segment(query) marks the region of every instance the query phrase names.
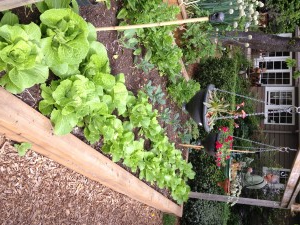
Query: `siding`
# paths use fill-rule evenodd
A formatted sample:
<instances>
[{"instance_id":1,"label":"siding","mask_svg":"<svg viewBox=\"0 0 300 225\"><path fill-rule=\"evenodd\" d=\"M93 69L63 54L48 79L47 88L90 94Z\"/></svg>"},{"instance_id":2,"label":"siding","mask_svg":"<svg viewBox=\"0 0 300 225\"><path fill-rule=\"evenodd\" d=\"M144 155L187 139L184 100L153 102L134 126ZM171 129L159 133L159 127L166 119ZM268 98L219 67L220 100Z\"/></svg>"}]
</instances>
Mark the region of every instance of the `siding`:
<instances>
[{"instance_id":1,"label":"siding","mask_svg":"<svg viewBox=\"0 0 300 225\"><path fill-rule=\"evenodd\" d=\"M263 131L263 136L264 144L267 144L278 147L288 147L292 149L298 149L299 145L299 130L298 126L299 122L299 116L296 115L296 121L295 125L282 125L264 124L264 120L262 118L260 122L260 127ZM271 153L269 154L270 160L274 160L277 164L284 168L291 169L294 159L297 153L293 151L289 151L289 153L285 152L278 152L275 156ZM265 87L251 87L251 91L256 98L264 100L265 94ZM257 103L256 108L256 112L264 112L264 103ZM296 94L296 102L298 102L298 94Z\"/></svg>"}]
</instances>

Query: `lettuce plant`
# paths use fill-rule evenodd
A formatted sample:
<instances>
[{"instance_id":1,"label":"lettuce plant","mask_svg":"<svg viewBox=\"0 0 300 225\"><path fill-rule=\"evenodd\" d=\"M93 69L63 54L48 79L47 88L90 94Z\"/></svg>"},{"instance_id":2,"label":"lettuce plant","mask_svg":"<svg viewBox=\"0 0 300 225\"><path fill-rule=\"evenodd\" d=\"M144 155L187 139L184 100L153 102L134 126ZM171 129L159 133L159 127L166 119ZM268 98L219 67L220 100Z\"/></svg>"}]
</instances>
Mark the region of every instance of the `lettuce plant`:
<instances>
[{"instance_id":1,"label":"lettuce plant","mask_svg":"<svg viewBox=\"0 0 300 225\"><path fill-rule=\"evenodd\" d=\"M51 9L46 11L40 16L41 22L42 39L41 42L42 49L45 55L46 63L56 75L62 78L79 73L78 69L79 65L86 56L89 49L89 34L91 26L86 23L83 18L76 14L70 9Z\"/></svg>"},{"instance_id":2,"label":"lettuce plant","mask_svg":"<svg viewBox=\"0 0 300 225\"><path fill-rule=\"evenodd\" d=\"M0 27L0 71L7 71L4 76L0 78L0 85L4 87L9 91L14 94L20 93L25 89L39 83L44 83L48 77L49 69L44 63L44 57L39 45L41 37L41 32L39 27L33 23L26 25L21 25L17 24L13 26L9 25L4 25Z\"/></svg>"}]
</instances>

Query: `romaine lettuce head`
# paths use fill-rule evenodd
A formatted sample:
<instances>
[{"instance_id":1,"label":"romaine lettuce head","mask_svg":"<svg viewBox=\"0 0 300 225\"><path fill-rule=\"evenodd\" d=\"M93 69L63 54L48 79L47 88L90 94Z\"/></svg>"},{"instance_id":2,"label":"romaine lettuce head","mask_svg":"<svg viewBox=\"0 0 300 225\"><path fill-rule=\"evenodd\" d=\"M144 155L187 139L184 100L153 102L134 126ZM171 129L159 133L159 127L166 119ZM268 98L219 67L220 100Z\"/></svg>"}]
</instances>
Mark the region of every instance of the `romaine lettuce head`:
<instances>
[{"instance_id":1,"label":"romaine lettuce head","mask_svg":"<svg viewBox=\"0 0 300 225\"><path fill-rule=\"evenodd\" d=\"M27 25L13 25L15 26L5 25L0 27L0 71L5 70L6 74L0 78L0 85L4 86L9 91L15 94L22 92L26 88L28 88L38 83L43 83L48 77L49 70L43 61L43 55L40 48L39 43L41 36L40 28L35 23L31 23Z\"/></svg>"},{"instance_id":2,"label":"romaine lettuce head","mask_svg":"<svg viewBox=\"0 0 300 225\"><path fill-rule=\"evenodd\" d=\"M61 77L65 77L68 72L68 67L79 67L79 63L85 58L88 52L89 48L89 40L88 42L89 31L87 23L84 19L75 13L70 9L50 9L45 12L40 16L41 22L42 37L41 44L42 49L45 55L47 65L51 68L62 68L62 71L53 69L55 74Z\"/></svg>"}]
</instances>

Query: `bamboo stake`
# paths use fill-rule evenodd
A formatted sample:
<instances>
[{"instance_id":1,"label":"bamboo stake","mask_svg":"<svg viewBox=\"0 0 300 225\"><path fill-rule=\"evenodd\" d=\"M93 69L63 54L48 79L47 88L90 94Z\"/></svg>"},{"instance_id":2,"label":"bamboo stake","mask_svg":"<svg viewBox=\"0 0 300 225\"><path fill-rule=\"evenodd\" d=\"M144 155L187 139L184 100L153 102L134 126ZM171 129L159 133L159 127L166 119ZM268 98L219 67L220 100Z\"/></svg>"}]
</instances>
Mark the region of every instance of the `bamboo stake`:
<instances>
[{"instance_id":1,"label":"bamboo stake","mask_svg":"<svg viewBox=\"0 0 300 225\"><path fill-rule=\"evenodd\" d=\"M141 24L122 26L118 26L102 27L98 27L97 26L96 31L100 31L117 30L124 30L141 28L145 28L163 26L174 25L178 25L187 23L202 22L209 21L209 17L202 17L200 18L194 18L179 20L173 21L161 22L146 24Z\"/></svg>"},{"instance_id":2,"label":"bamboo stake","mask_svg":"<svg viewBox=\"0 0 300 225\"><path fill-rule=\"evenodd\" d=\"M182 144L178 144L183 147L192 148L198 150L203 149L204 147L200 145L198 147L198 145ZM230 150L230 152L234 152L245 153L256 153L255 151L241 150Z\"/></svg>"}]
</instances>

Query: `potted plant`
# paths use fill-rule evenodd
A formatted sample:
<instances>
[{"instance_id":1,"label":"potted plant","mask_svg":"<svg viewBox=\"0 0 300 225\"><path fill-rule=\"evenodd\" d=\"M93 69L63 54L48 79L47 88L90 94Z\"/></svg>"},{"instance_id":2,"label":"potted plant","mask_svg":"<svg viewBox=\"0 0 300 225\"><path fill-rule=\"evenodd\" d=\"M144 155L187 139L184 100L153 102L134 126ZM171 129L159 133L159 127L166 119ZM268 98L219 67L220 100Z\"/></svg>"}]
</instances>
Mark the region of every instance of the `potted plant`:
<instances>
[{"instance_id":1,"label":"potted plant","mask_svg":"<svg viewBox=\"0 0 300 225\"><path fill-rule=\"evenodd\" d=\"M185 108L188 112L194 121L199 125L204 127L205 131L210 132L214 126L217 120L222 119L226 119L233 118L235 119L240 117L245 118L247 114L242 108L244 106L244 102L237 105L236 110L231 110L230 105L223 97L218 96L217 90L213 84L211 84L204 90L202 90L195 94L191 99L185 106Z\"/></svg>"}]
</instances>

